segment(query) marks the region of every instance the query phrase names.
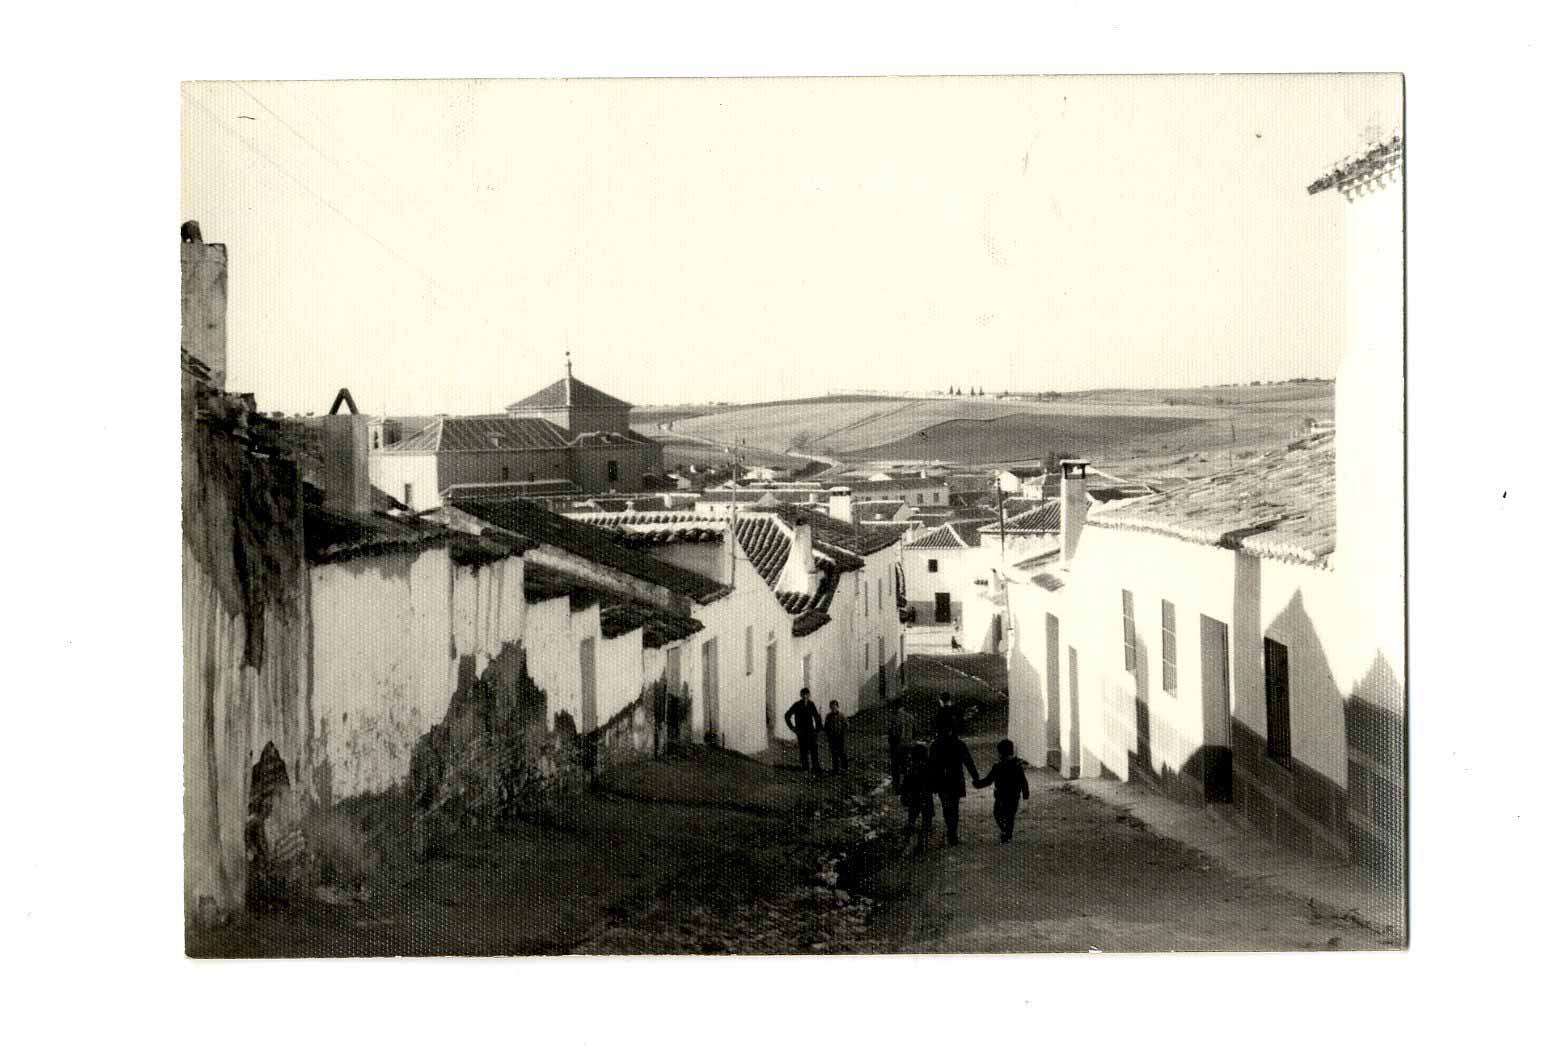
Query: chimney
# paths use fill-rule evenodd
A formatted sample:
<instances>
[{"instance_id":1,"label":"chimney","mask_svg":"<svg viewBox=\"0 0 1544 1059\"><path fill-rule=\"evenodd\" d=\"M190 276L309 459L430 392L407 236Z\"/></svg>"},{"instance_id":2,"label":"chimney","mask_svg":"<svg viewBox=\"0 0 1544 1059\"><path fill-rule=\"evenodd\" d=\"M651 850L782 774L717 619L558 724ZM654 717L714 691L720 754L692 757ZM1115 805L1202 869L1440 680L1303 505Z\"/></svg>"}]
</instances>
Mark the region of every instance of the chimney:
<instances>
[{"instance_id":1,"label":"chimney","mask_svg":"<svg viewBox=\"0 0 1544 1059\"><path fill-rule=\"evenodd\" d=\"M1082 532L1087 510L1086 472L1088 464L1085 460L1063 459L1059 464L1061 475L1061 498L1060 525L1061 559L1063 566L1069 564L1075 556L1078 540Z\"/></svg>"},{"instance_id":2,"label":"chimney","mask_svg":"<svg viewBox=\"0 0 1544 1059\"><path fill-rule=\"evenodd\" d=\"M813 594L819 582L813 547L813 536L811 527L801 519L794 524L790 551L779 580L778 591L806 594Z\"/></svg>"},{"instance_id":3,"label":"chimney","mask_svg":"<svg viewBox=\"0 0 1544 1059\"><path fill-rule=\"evenodd\" d=\"M831 489L828 500L828 513L831 518L850 523L854 521L851 489L842 485Z\"/></svg>"},{"instance_id":4,"label":"chimney","mask_svg":"<svg viewBox=\"0 0 1544 1059\"><path fill-rule=\"evenodd\" d=\"M369 417L360 414L346 388L340 391L329 414L318 418L322 432L322 486L325 495L324 504L329 509L356 515L369 514L373 508L369 469L370 435ZM341 405L347 403L348 414L338 414Z\"/></svg>"},{"instance_id":5,"label":"chimney","mask_svg":"<svg viewBox=\"0 0 1544 1059\"><path fill-rule=\"evenodd\" d=\"M204 243L197 221L188 221L181 226L181 350L202 363L208 369L212 385L224 390L226 374L226 310L227 258L225 245Z\"/></svg>"}]
</instances>

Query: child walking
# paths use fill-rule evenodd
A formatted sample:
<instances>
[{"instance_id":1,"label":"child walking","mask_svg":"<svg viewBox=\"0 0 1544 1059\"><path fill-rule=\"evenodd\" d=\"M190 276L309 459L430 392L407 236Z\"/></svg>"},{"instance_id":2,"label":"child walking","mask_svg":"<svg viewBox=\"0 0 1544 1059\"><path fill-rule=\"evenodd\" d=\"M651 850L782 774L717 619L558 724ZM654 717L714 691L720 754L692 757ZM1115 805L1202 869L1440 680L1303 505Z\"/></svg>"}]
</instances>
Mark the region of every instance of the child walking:
<instances>
[{"instance_id":1,"label":"child walking","mask_svg":"<svg viewBox=\"0 0 1544 1059\"><path fill-rule=\"evenodd\" d=\"M999 829L1001 842L1006 843L1011 840L1020 799L1028 797L1029 791L1025 769L1026 763L1015 757L1015 745L1010 739L1003 739L997 745L999 758L986 775L975 781L975 788L980 789L992 785L994 792L994 817Z\"/></svg>"},{"instance_id":2,"label":"child walking","mask_svg":"<svg viewBox=\"0 0 1544 1059\"><path fill-rule=\"evenodd\" d=\"M933 795L927 745L917 741L910 748L906 765L903 772L900 789L902 801L909 813L903 836L917 835L913 855L920 855L925 849L929 839L934 816Z\"/></svg>"}]
</instances>

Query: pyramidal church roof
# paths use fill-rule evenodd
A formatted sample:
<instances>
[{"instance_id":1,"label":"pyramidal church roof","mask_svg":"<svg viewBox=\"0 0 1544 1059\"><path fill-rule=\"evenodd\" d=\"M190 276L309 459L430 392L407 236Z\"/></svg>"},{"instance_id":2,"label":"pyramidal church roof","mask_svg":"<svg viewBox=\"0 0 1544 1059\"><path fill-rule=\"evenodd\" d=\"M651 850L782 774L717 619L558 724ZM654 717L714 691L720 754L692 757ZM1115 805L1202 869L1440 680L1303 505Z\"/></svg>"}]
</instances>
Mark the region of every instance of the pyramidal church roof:
<instances>
[{"instance_id":1,"label":"pyramidal church roof","mask_svg":"<svg viewBox=\"0 0 1544 1059\"><path fill-rule=\"evenodd\" d=\"M577 407L596 408L629 409L633 407L630 403L610 395L575 378L570 364L562 378L534 393L507 406L507 410L522 409L542 410Z\"/></svg>"}]
</instances>

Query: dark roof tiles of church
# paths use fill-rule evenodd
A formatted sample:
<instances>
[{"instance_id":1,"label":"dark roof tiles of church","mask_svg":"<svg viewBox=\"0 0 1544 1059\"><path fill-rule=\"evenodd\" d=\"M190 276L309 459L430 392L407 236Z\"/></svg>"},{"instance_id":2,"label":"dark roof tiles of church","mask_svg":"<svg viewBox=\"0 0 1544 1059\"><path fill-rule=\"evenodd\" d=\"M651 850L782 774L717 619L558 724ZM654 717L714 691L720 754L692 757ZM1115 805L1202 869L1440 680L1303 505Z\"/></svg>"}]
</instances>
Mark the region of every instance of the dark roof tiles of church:
<instances>
[{"instance_id":1,"label":"dark roof tiles of church","mask_svg":"<svg viewBox=\"0 0 1544 1059\"><path fill-rule=\"evenodd\" d=\"M572 407L618 409L631 409L631 404L597 389L571 376L566 376L536 392L507 406L508 409L551 409Z\"/></svg>"}]
</instances>

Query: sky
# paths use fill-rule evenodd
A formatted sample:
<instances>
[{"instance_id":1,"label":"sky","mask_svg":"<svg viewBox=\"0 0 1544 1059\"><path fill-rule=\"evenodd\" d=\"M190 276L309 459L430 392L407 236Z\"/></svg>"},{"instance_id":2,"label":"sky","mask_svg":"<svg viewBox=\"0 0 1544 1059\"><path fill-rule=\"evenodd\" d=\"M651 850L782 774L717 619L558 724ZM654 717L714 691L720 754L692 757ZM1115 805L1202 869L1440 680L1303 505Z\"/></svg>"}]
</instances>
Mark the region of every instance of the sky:
<instances>
[{"instance_id":1,"label":"sky","mask_svg":"<svg viewBox=\"0 0 1544 1059\"><path fill-rule=\"evenodd\" d=\"M558 378L569 350L577 377L636 404L764 400L866 389L1072 390L1111 387L1186 386L1334 374L1343 340L1342 202L1305 188L1341 158L1400 130L1401 82L1389 75L1270 76L249 82L192 82L182 85L182 215L229 249L228 389L255 392L264 411L325 412L339 386L348 386L364 411L395 414L492 412Z\"/></svg>"}]
</instances>

